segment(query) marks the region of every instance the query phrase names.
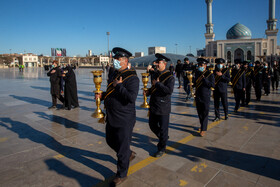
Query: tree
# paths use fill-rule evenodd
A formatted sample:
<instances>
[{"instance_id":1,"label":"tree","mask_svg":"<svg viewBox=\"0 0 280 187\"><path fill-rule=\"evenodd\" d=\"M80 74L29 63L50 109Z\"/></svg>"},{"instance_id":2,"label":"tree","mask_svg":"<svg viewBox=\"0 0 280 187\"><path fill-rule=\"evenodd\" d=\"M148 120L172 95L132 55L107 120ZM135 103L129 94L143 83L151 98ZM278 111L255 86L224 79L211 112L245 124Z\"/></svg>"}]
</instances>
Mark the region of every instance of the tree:
<instances>
[{"instance_id":1,"label":"tree","mask_svg":"<svg viewBox=\"0 0 280 187\"><path fill-rule=\"evenodd\" d=\"M5 56L3 57L4 56L0 57L0 64L4 64L8 65L12 64L10 63L13 62L13 57L9 56Z\"/></svg>"}]
</instances>

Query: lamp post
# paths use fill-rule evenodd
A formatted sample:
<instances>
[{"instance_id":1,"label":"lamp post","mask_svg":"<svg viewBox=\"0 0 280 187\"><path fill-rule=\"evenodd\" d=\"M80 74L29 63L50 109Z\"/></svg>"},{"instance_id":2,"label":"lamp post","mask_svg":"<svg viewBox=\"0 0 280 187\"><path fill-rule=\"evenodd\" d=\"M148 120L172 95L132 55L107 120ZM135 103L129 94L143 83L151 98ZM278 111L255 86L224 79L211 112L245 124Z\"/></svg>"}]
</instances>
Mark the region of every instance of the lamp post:
<instances>
[{"instance_id":1,"label":"lamp post","mask_svg":"<svg viewBox=\"0 0 280 187\"><path fill-rule=\"evenodd\" d=\"M178 44L177 43L175 44L176 48L176 55L177 53L177 46Z\"/></svg>"},{"instance_id":2,"label":"lamp post","mask_svg":"<svg viewBox=\"0 0 280 187\"><path fill-rule=\"evenodd\" d=\"M106 34L108 37L108 56L110 56L109 53L109 40L110 32L106 32Z\"/></svg>"}]
</instances>

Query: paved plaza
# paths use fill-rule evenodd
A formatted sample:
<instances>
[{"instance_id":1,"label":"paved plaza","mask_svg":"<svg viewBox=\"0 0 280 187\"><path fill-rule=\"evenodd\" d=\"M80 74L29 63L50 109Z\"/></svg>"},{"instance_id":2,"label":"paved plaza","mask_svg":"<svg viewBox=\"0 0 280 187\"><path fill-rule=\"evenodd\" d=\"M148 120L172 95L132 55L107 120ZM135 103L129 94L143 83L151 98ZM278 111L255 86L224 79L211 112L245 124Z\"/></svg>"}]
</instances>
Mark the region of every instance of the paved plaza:
<instances>
[{"instance_id":1,"label":"paved plaza","mask_svg":"<svg viewBox=\"0 0 280 187\"><path fill-rule=\"evenodd\" d=\"M155 158L151 156L156 152L157 139L150 129L148 123L147 110L139 107L143 102L142 90L140 90L136 101L137 117L132 139L132 150L136 152L138 156L130 163L129 177L121 186L131 187L168 186L186 186L194 187L198 186L217 187L231 186L280 187L280 91L271 91L270 96L263 96L261 102L256 102L254 92L252 96L252 101L249 106L241 108L239 113L234 114L234 96L229 92L229 111L230 115L227 121L212 122L214 115L213 99L211 99L208 130L205 137L200 137L197 131L199 124L197 113L192 101L185 102L185 94L183 89L177 89L178 85L177 80L172 97L172 109L169 130L168 152L162 158ZM7 187L44 186L48 187L53 186L57 187L65 186L74 187L107 186L116 171L116 155L105 142L105 125L97 122L98 120L90 117L96 108L94 100L93 90L95 90L91 69L76 69L76 73L80 108L70 110L47 110L51 105L50 82L43 68L28 68L22 72L12 69L0 69L0 186ZM106 80L103 79L102 90L106 89ZM137 70L140 81L143 70ZM140 88L144 87L141 80ZM221 112L223 119L222 105Z\"/></svg>"}]
</instances>

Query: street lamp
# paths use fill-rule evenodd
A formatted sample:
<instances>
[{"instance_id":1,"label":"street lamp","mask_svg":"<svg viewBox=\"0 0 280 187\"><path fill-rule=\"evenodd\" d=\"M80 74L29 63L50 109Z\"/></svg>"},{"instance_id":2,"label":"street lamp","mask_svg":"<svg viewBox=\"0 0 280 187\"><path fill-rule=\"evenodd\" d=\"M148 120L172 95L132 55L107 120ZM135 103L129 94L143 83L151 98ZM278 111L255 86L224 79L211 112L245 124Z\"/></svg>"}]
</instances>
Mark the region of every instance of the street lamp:
<instances>
[{"instance_id":1,"label":"street lamp","mask_svg":"<svg viewBox=\"0 0 280 187\"><path fill-rule=\"evenodd\" d=\"M106 32L106 34L108 37L108 56L110 56L109 53L109 38L110 32Z\"/></svg>"},{"instance_id":2,"label":"street lamp","mask_svg":"<svg viewBox=\"0 0 280 187\"><path fill-rule=\"evenodd\" d=\"M176 48L176 55L177 53L177 46L178 44L177 43L175 44Z\"/></svg>"}]
</instances>

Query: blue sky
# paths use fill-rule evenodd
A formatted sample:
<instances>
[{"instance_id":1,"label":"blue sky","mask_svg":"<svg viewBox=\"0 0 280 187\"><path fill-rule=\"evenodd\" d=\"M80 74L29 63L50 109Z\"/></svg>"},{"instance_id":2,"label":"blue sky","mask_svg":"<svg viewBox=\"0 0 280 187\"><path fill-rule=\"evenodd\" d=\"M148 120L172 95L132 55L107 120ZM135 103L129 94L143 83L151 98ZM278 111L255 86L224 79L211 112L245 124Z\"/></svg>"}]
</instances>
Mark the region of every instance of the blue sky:
<instances>
[{"instance_id":1,"label":"blue sky","mask_svg":"<svg viewBox=\"0 0 280 187\"><path fill-rule=\"evenodd\" d=\"M94 54L98 54L106 52L108 47L106 31L110 31L110 49L117 46L125 48L133 53L141 51L147 55L148 47L155 46L163 46L167 47L167 52L175 53L177 44L177 53L185 55L190 52L196 54L196 49L204 47L205 41L206 7L205 0L143 0L139 1L133 0L109 0L105 1L99 0L17 0L1 0L0 5L0 54L5 53L18 53L30 52L38 54L50 55L51 48L66 48L69 56L79 55L84 56L90 48ZM238 22L248 27L252 32L253 38L265 38L266 21L268 18L268 0L213 0L213 17L214 31L216 35L215 40L226 39L226 33L229 28ZM276 5L276 19L280 20L280 2L277 0ZM278 32L278 45L280 45L279 34ZM280 23L278 21L277 29Z\"/></svg>"}]
</instances>

